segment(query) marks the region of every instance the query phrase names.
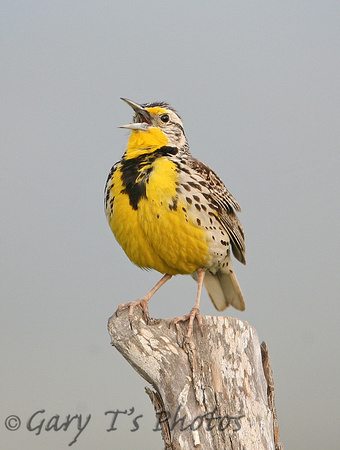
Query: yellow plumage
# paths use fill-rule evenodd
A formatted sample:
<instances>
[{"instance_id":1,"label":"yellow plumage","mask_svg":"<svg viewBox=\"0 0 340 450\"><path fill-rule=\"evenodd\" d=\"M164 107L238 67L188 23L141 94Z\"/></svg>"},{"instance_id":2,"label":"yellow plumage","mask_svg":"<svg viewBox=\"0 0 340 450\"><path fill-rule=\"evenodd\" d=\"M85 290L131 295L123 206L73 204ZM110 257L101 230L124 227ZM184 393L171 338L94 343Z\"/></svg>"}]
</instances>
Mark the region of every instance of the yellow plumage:
<instances>
[{"instance_id":1,"label":"yellow plumage","mask_svg":"<svg viewBox=\"0 0 340 450\"><path fill-rule=\"evenodd\" d=\"M136 210L131 207L128 194L120 194L123 189L121 167L118 166L112 179L111 195L115 197L114 208L114 214L108 217L110 226L118 241L132 262L143 268L152 268L160 272L172 275L193 273L197 268L203 266L208 260L208 246L204 236L204 231L198 227L192 220L187 220L183 208L187 205L183 202L178 204L176 210L169 208L176 196L176 188L179 182L179 176L176 170L175 164L164 156L143 167L144 172L150 170L150 174L146 188L146 198L141 198ZM127 156L135 155L138 148L140 156L145 148L154 148L153 134L135 131L129 141Z\"/></svg>"}]
</instances>

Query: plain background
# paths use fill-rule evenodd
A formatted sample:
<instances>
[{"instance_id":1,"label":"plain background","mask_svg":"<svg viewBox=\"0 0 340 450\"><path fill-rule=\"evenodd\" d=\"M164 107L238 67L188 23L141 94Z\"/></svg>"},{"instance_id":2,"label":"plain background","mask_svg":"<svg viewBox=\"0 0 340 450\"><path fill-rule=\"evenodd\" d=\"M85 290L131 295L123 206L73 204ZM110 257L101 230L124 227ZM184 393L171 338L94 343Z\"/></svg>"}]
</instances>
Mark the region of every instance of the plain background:
<instances>
[{"instance_id":1,"label":"plain background","mask_svg":"<svg viewBox=\"0 0 340 450\"><path fill-rule=\"evenodd\" d=\"M247 267L235 262L234 268L245 295L247 310L243 313L231 309L225 313L248 321L268 344L274 372L277 408L282 441L286 449L336 449L339 441L339 262L339 172L340 13L338 1L185 1L0 1L1 67L1 312L0 317L1 341L0 446L7 449L66 449L77 432L75 423L66 431L46 431L47 422L56 414L60 416L59 427L68 414L92 415L88 426L71 448L162 449L160 433L152 431L155 425L154 411L144 391L145 383L110 345L106 323L118 304L143 295L160 278L157 272L145 272L132 265L116 242L106 222L103 210L103 189L109 169L123 154L129 132L116 128L131 121L131 109L118 98L127 97L139 102L166 100L182 115L192 154L214 168L244 209L240 217L246 233ZM187 313L193 305L196 287L190 277L175 277L152 300L149 308L153 317L173 317ZM42 410L33 424L45 420L40 436L28 431L25 425L34 412ZM14 413L22 420L17 432L6 429L4 420ZM109 432L112 415L107 410L130 411L118 418L115 431ZM202 314L217 314L204 292L201 307ZM139 414L139 430L132 432L132 420Z\"/></svg>"}]
</instances>

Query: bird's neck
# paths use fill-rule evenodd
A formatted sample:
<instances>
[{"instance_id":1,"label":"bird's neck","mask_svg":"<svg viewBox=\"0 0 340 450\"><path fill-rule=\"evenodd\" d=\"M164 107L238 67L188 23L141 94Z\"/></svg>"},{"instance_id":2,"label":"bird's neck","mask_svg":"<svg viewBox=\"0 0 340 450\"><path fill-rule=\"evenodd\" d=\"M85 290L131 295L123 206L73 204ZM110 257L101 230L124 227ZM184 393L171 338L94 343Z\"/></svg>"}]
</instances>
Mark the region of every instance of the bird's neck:
<instances>
[{"instance_id":1,"label":"bird's neck","mask_svg":"<svg viewBox=\"0 0 340 450\"><path fill-rule=\"evenodd\" d=\"M151 154L158 150L160 148L168 145L168 140L164 133L160 129L156 127L149 127L146 131L138 130L133 130L131 133L126 151L124 155L124 159L132 159L142 155Z\"/></svg>"}]
</instances>

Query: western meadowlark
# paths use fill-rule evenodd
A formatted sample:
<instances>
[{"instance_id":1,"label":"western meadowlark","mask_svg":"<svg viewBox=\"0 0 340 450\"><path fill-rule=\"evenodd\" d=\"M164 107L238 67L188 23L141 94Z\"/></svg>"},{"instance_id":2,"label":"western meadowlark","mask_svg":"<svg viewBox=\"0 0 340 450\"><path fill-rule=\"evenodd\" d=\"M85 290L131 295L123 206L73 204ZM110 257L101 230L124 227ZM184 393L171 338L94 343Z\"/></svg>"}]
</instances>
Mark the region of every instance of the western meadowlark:
<instances>
[{"instance_id":1,"label":"western meadowlark","mask_svg":"<svg viewBox=\"0 0 340 450\"><path fill-rule=\"evenodd\" d=\"M202 323L199 307L203 282L216 309L220 311L231 305L240 310L245 310L245 302L233 269L230 250L241 263L245 264L245 255L244 232L234 210L241 211L240 206L217 175L206 165L196 159L191 155L181 119L177 112L165 102L141 104L122 98L134 111L134 122L120 127L131 130L126 151L121 160L112 167L108 177L105 189L105 206L108 222L118 242L132 262L142 268L152 268L165 275L143 298L119 305L117 312L129 307L129 319L131 324L134 306L140 305L147 321L149 320L148 303L153 294L168 280L175 274L191 274L198 282L196 302L189 315L176 318L173 322L189 320L186 339L192 335L194 319L196 318L201 329Z\"/></svg>"}]
</instances>

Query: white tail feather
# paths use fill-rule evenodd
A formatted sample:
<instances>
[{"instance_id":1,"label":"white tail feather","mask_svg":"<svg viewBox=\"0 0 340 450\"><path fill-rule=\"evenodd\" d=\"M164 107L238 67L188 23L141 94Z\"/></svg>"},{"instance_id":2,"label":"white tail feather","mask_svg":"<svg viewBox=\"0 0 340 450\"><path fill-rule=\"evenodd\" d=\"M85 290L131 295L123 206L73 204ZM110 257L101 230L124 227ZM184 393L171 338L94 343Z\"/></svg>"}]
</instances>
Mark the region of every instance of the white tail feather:
<instances>
[{"instance_id":1,"label":"white tail feather","mask_svg":"<svg viewBox=\"0 0 340 450\"><path fill-rule=\"evenodd\" d=\"M222 311L231 305L237 309L243 311L245 308L245 302L238 282L234 272L229 270L225 271L218 271L215 275L207 270L204 279L204 284L215 307L218 311Z\"/></svg>"}]
</instances>

